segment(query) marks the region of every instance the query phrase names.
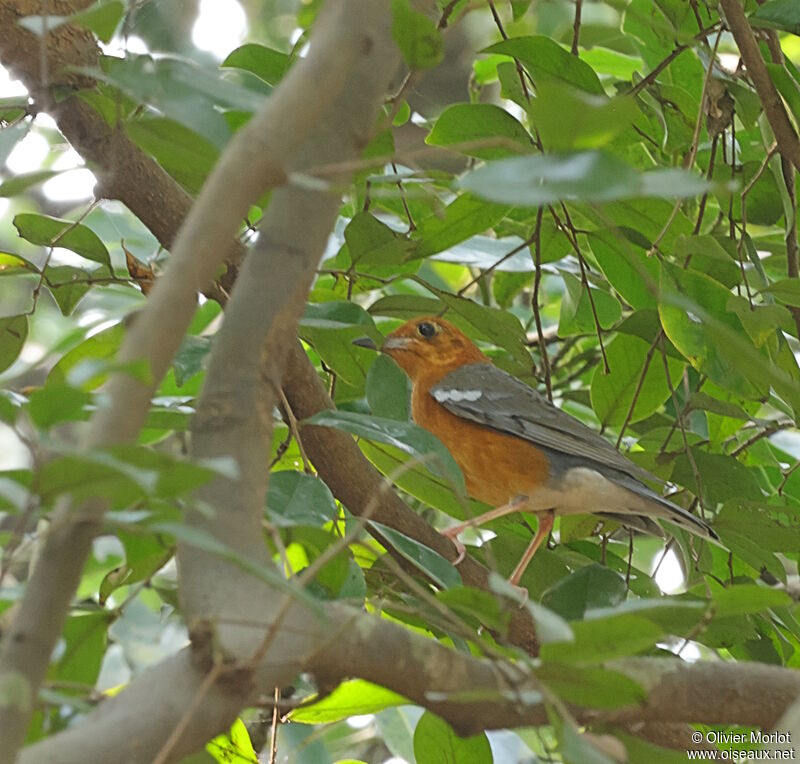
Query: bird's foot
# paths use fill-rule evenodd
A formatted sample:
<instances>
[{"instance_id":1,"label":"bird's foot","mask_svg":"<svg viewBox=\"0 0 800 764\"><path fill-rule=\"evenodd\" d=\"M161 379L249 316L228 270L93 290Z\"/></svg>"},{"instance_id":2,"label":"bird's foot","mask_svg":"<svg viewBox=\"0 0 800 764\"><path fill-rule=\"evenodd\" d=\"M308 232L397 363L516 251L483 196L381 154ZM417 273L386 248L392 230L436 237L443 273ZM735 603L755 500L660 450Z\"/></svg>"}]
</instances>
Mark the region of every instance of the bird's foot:
<instances>
[{"instance_id":1,"label":"bird's foot","mask_svg":"<svg viewBox=\"0 0 800 764\"><path fill-rule=\"evenodd\" d=\"M441 534L450 540L456 548L457 554L457 558L451 563L455 566L459 565L462 562L466 555L466 546L457 538L462 529L459 525L452 528L441 531Z\"/></svg>"},{"instance_id":2,"label":"bird's foot","mask_svg":"<svg viewBox=\"0 0 800 764\"><path fill-rule=\"evenodd\" d=\"M529 591L524 587L520 586L509 580L509 586L513 589L515 593L519 595L517 600L517 604L520 608L524 607L527 602L529 598Z\"/></svg>"}]
</instances>

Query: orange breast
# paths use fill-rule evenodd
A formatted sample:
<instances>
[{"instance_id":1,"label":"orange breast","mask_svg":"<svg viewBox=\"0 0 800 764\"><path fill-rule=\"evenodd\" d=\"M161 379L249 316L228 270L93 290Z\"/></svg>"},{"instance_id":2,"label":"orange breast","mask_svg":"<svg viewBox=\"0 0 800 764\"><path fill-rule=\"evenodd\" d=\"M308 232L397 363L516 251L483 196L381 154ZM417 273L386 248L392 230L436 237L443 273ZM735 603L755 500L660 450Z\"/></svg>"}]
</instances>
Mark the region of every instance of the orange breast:
<instances>
[{"instance_id":1,"label":"orange breast","mask_svg":"<svg viewBox=\"0 0 800 764\"><path fill-rule=\"evenodd\" d=\"M500 506L521 495L530 496L537 489L546 484L549 478L549 462L546 455L530 443L517 437L499 432L454 415L433 399L426 390L415 386L412 402L412 413L416 423L436 435L448 449L463 472L469 495L492 506Z\"/></svg>"}]
</instances>

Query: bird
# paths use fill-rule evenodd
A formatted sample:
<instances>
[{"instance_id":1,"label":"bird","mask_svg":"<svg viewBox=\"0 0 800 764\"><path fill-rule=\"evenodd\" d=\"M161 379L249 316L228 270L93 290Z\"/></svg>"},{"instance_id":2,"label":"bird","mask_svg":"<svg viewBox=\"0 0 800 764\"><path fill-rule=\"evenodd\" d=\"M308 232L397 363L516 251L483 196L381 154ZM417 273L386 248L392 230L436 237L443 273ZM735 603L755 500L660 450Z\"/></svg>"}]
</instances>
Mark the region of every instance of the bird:
<instances>
[{"instance_id":1,"label":"bird","mask_svg":"<svg viewBox=\"0 0 800 764\"><path fill-rule=\"evenodd\" d=\"M630 460L601 435L555 405L528 384L497 367L460 329L441 317L427 316L408 321L386 336L379 350L393 359L410 378L412 385L411 412L415 423L435 435L446 446L463 473L468 494L494 508L442 532L458 549L457 565L466 553L457 536L465 530L518 511L535 513L539 520L536 534L508 580L516 586L539 547L552 531L555 515L586 514L608 514L618 520L622 515L647 528L659 528L650 518L660 518L701 537L718 542L718 536L706 522L663 497L644 482L659 480Z\"/></svg>"}]
</instances>

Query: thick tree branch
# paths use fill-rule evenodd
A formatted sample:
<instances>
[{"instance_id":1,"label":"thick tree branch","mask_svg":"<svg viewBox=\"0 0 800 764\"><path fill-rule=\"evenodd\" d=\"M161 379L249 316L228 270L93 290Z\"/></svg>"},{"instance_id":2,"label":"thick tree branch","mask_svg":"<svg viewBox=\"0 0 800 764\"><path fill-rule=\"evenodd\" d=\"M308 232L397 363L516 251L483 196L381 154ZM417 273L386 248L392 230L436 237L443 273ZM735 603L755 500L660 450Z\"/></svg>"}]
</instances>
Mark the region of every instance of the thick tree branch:
<instances>
[{"instance_id":1,"label":"thick tree branch","mask_svg":"<svg viewBox=\"0 0 800 764\"><path fill-rule=\"evenodd\" d=\"M237 555L273 568L261 534L272 432L272 419L289 349L296 344L297 324L341 204L339 189L351 179L343 174L328 191L288 186L275 191L265 212L258 241L247 256L225 312L223 325L216 336L193 428L192 449L194 456L234 458L239 471L235 480L218 477L200 491L204 504L215 511L211 518L207 511L189 513L186 521L212 535ZM286 169L296 173L336 161L358 158L371 137L380 107L401 58L391 36L391 13L386 0L343 0L326 4L314 28L321 31L317 52L325 52L328 67L336 67L335 56L344 56L350 66L342 90L323 120L317 121L297 157ZM263 627L225 626L248 619L252 613L274 614L281 597L276 591L261 585L237 563L185 544L179 550L182 578L183 615L190 623L194 617L218 622L217 640L228 653L244 661L265 638ZM286 641L285 649L272 645L268 660L288 662L306 650L296 634ZM297 614L298 623L311 614ZM303 98L315 98L306 89Z\"/></svg>"},{"instance_id":2,"label":"thick tree branch","mask_svg":"<svg viewBox=\"0 0 800 764\"><path fill-rule=\"evenodd\" d=\"M466 655L386 621L332 603L326 609L328 618L301 636L316 644L315 651L298 659L323 682L336 682L347 677L363 678L393 690L442 716L463 735L489 729L548 724L547 714L537 695L541 689L534 676L520 669ZM23 750L19 764L81 764L100 760L105 764L150 764L175 726L184 721L184 731L170 761L190 752L197 741L223 729L244 702L251 704L268 702L273 687L287 681L295 667L273 662L255 686L243 684L235 665L206 691L204 701L191 716L184 715L201 690L205 676L186 650L143 673L126 691L105 701L84 723ZM791 718L778 721L800 691L800 671L754 663L686 663L676 658L629 658L608 663L606 668L626 674L641 684L648 695L641 705L606 712L571 706L570 710L579 724L594 727L620 726L639 734L643 728L652 731L658 723L658 741L682 748L693 747L688 737L681 741L679 723L738 724L766 730L777 726L784 731ZM664 738L662 723L673 733L669 739ZM155 697L169 702L153 703Z\"/></svg>"},{"instance_id":3,"label":"thick tree branch","mask_svg":"<svg viewBox=\"0 0 800 764\"><path fill-rule=\"evenodd\" d=\"M222 263L249 204L286 178L286 166L291 163L308 135L342 90L358 50L341 44L338 28L333 34L324 26L310 55L295 65L261 110L234 136L227 151L217 164L192 209L175 242L165 275L158 281L143 312L139 314L127 334L118 357L122 364L143 363L149 372L148 383L128 372L113 375L106 388L109 404L93 417L85 446L96 447L132 440L142 426L154 391L178 347L195 310L197 293L210 283ZM36 697L80 577L94 535L98 532L104 513L104 503L95 499L75 508L65 501L56 511L38 563L28 583L20 608L0 650L0 693L15 700L0 707L0 762L11 762L24 739Z\"/></svg>"},{"instance_id":4,"label":"thick tree branch","mask_svg":"<svg viewBox=\"0 0 800 764\"><path fill-rule=\"evenodd\" d=\"M800 141L790 121L783 103L769 75L754 35L745 15L740 0L719 0L743 60L760 100L767 118L774 133L781 155L790 161L800 171Z\"/></svg>"},{"instance_id":5,"label":"thick tree branch","mask_svg":"<svg viewBox=\"0 0 800 764\"><path fill-rule=\"evenodd\" d=\"M70 25L60 25L43 39L16 23L20 18L32 14L68 15L93 3L89 0L52 1L0 0L0 61L25 83L36 109L49 112L58 123L59 129L94 171L98 179L97 196L121 201L140 219L147 218L149 227L163 247L170 249L179 228L189 211L192 200L157 164L128 138L121 124L109 125L101 114L76 95L63 99L63 87L69 87L76 91L94 85L86 75L77 76L70 67L92 68L99 66L100 50L93 35L87 31ZM209 296L220 294L218 288L213 284ZM52 94L58 85L62 96L56 99ZM43 70L42 62L47 62L47 68Z\"/></svg>"}]
</instances>

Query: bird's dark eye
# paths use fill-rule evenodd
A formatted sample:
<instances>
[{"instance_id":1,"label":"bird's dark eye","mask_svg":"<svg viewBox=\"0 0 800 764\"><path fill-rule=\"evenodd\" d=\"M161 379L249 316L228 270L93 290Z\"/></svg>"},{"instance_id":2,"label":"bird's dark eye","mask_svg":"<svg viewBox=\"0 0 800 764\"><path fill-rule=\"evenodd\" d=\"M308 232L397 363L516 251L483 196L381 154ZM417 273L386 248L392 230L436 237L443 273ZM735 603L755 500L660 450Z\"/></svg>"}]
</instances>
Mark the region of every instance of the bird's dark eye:
<instances>
[{"instance_id":1,"label":"bird's dark eye","mask_svg":"<svg viewBox=\"0 0 800 764\"><path fill-rule=\"evenodd\" d=\"M423 322L418 325L417 329L420 335L427 339L429 339L436 334L436 329L435 325L429 322Z\"/></svg>"}]
</instances>

